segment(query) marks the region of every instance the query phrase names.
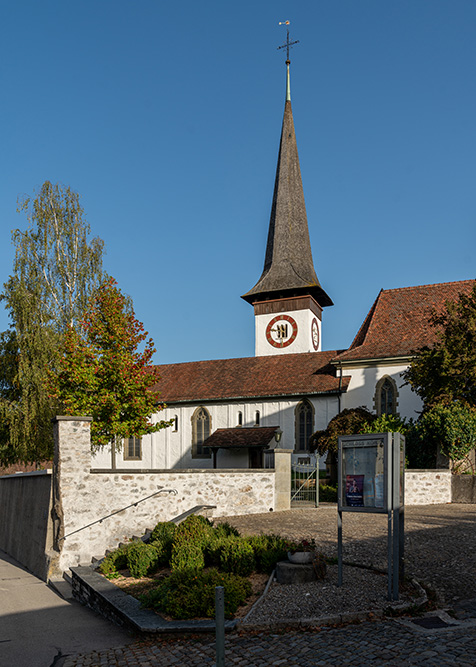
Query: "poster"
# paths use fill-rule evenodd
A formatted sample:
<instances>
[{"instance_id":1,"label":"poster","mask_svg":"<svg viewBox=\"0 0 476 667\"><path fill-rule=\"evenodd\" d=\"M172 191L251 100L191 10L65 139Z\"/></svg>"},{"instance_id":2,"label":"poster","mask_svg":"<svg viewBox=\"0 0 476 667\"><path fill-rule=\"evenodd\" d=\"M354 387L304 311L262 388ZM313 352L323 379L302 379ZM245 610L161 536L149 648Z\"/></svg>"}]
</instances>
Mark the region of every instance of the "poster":
<instances>
[{"instance_id":1,"label":"poster","mask_svg":"<svg viewBox=\"0 0 476 667\"><path fill-rule=\"evenodd\" d=\"M346 499L346 505L350 507L363 507L364 505L363 501L364 479L365 475L346 475L346 489L345 493Z\"/></svg>"}]
</instances>

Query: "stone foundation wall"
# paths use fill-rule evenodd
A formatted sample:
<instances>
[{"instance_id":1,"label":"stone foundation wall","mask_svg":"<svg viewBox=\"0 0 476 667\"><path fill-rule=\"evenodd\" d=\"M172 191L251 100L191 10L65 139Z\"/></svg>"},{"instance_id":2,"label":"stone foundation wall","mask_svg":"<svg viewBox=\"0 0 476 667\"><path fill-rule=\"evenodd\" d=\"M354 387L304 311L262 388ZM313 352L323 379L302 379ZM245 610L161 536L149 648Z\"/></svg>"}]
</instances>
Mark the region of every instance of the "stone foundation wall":
<instances>
[{"instance_id":1,"label":"stone foundation wall","mask_svg":"<svg viewBox=\"0 0 476 667\"><path fill-rule=\"evenodd\" d=\"M90 420L84 418L58 417L55 426L56 452L54 475L54 492L55 544L60 553L58 564L60 572L72 566L89 564L92 556L102 557L106 549L113 549L122 541L153 527L159 521L167 521L197 505L216 505L213 516L266 512L276 509L275 470L217 469L143 471L91 470L90 437ZM95 521L155 493L160 489L173 489L176 493L161 493L89 527Z\"/></svg>"},{"instance_id":2,"label":"stone foundation wall","mask_svg":"<svg viewBox=\"0 0 476 667\"><path fill-rule=\"evenodd\" d=\"M449 470L441 469L443 470L405 470L405 505L411 505L445 504L452 502L452 476Z\"/></svg>"}]
</instances>

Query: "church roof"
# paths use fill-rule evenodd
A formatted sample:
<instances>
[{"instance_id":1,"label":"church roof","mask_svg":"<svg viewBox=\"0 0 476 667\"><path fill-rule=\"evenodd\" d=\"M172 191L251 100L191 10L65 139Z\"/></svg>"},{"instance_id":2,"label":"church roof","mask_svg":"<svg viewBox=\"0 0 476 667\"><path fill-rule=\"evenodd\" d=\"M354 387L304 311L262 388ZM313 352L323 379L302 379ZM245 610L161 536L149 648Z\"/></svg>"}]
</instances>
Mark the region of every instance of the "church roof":
<instances>
[{"instance_id":1,"label":"church roof","mask_svg":"<svg viewBox=\"0 0 476 667\"><path fill-rule=\"evenodd\" d=\"M457 300L460 293L469 294L476 283L475 279L455 282L385 290L381 290L349 349L336 357L335 361L340 362L411 356L414 351L424 346L432 346L437 340L436 329L429 324L429 318L433 311L442 312L447 302Z\"/></svg>"},{"instance_id":2,"label":"church roof","mask_svg":"<svg viewBox=\"0 0 476 667\"><path fill-rule=\"evenodd\" d=\"M250 303L271 299L303 295L311 295L322 307L332 305L332 301L322 288L317 277L313 263L297 146L290 99L286 99L270 220L264 267L262 275L256 285L241 297ZM288 85L286 98L290 97Z\"/></svg>"},{"instance_id":3,"label":"church roof","mask_svg":"<svg viewBox=\"0 0 476 667\"><path fill-rule=\"evenodd\" d=\"M199 403L210 401L250 399L323 394L334 394L347 389L350 378L338 379L330 360L338 355L340 351L317 352L203 361L162 365L158 366L161 377L159 381L152 389L160 392L160 399L168 404L188 402Z\"/></svg>"},{"instance_id":4,"label":"church roof","mask_svg":"<svg viewBox=\"0 0 476 667\"><path fill-rule=\"evenodd\" d=\"M273 440L276 432L280 426L266 427L245 427L223 428L218 429L204 441L203 447L235 449L262 447L268 447L269 443Z\"/></svg>"}]
</instances>

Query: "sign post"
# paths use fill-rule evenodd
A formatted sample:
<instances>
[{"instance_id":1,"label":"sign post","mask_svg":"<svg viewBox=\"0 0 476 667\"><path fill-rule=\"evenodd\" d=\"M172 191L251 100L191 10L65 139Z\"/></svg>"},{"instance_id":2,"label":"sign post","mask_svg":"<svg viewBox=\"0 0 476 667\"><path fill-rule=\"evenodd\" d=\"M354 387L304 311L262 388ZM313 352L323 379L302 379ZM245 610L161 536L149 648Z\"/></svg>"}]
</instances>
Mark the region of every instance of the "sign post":
<instances>
[{"instance_id":1,"label":"sign post","mask_svg":"<svg viewBox=\"0 0 476 667\"><path fill-rule=\"evenodd\" d=\"M405 438L399 433L383 433L379 434L340 436L339 441L338 472L338 586L342 585L343 570L342 525L343 512L387 513L388 535L387 549L388 567L388 600L399 600L399 577L403 575L404 523L404 480Z\"/></svg>"}]
</instances>

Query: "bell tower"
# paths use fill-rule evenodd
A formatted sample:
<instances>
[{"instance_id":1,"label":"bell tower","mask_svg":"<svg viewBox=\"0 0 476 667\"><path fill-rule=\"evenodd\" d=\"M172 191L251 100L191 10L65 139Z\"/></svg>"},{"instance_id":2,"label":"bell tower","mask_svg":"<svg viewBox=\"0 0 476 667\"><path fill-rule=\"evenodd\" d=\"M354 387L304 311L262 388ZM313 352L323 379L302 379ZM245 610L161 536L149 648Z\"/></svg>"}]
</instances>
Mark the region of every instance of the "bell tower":
<instances>
[{"instance_id":1,"label":"bell tower","mask_svg":"<svg viewBox=\"0 0 476 667\"><path fill-rule=\"evenodd\" d=\"M289 42L289 29L286 42L281 48L287 48L286 71L286 98L277 166L263 273L254 287L241 297L254 306L255 320L255 356L316 351L321 351L321 333L322 311L324 307L333 305L332 301L320 285L313 264L297 146L291 104L289 47L298 42Z\"/></svg>"}]
</instances>

